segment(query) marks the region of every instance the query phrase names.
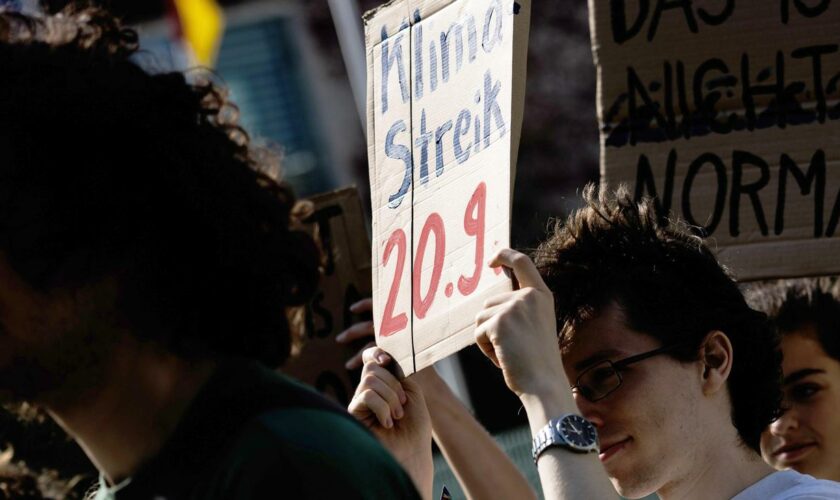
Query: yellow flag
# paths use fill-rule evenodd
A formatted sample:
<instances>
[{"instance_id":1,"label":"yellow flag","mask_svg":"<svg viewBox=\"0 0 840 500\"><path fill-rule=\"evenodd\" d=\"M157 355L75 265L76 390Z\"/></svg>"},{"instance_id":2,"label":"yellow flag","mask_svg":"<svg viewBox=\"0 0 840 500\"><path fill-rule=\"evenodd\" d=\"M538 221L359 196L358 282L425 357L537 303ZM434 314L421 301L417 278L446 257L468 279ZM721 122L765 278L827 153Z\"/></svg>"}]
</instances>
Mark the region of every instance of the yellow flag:
<instances>
[{"instance_id":1,"label":"yellow flag","mask_svg":"<svg viewBox=\"0 0 840 500\"><path fill-rule=\"evenodd\" d=\"M201 65L209 67L214 66L219 46L224 29L224 12L214 0L174 0L183 39L190 45L197 62Z\"/></svg>"}]
</instances>

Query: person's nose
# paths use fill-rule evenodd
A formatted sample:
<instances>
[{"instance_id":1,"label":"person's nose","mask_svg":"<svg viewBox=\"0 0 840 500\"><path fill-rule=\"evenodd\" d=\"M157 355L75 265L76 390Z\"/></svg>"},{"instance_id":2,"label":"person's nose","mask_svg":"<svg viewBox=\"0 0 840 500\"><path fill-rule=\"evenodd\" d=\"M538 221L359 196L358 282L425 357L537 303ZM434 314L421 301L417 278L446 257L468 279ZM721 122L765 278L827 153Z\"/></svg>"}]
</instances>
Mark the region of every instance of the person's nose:
<instances>
[{"instance_id":1,"label":"person's nose","mask_svg":"<svg viewBox=\"0 0 840 500\"><path fill-rule=\"evenodd\" d=\"M582 416L588 420L598 429L602 428L604 424L603 413L599 402L592 402L583 396L578 392L574 392L574 398L577 406Z\"/></svg>"},{"instance_id":2,"label":"person's nose","mask_svg":"<svg viewBox=\"0 0 840 500\"><path fill-rule=\"evenodd\" d=\"M769 427L770 432L775 436L782 436L798 427L799 423L797 410L795 405L792 405L786 409L779 418L771 423Z\"/></svg>"}]
</instances>

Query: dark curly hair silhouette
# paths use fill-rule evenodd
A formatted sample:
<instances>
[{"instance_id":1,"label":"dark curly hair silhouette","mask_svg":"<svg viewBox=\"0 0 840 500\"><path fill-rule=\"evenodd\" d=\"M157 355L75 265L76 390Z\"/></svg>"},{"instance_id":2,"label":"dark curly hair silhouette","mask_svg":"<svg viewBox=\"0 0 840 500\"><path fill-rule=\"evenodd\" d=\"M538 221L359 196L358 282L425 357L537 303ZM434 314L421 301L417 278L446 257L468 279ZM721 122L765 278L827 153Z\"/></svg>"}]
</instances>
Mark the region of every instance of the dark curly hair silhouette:
<instances>
[{"instance_id":1,"label":"dark curly hair silhouette","mask_svg":"<svg viewBox=\"0 0 840 500\"><path fill-rule=\"evenodd\" d=\"M237 121L236 108L227 100L225 91L206 76L146 72L132 57L138 50L137 35L101 8L70 6L58 15L43 18L11 12L0 12L0 245L0 254L34 290L75 289L108 277L118 280L120 318L137 338L157 342L180 357L249 357L277 367L288 356L291 337L285 308L304 303L317 285L319 252L306 234L290 229L296 201L291 188L268 174L277 169L277 158L253 146Z\"/></svg>"}]
</instances>

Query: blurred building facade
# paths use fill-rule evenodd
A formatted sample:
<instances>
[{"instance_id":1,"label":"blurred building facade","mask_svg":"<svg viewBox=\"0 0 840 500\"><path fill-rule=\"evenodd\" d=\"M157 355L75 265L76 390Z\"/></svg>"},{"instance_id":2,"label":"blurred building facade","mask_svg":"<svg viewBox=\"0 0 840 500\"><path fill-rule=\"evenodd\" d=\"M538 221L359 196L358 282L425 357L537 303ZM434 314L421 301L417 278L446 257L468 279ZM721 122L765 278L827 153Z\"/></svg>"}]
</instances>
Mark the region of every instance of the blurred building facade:
<instances>
[{"instance_id":1,"label":"blurred building facade","mask_svg":"<svg viewBox=\"0 0 840 500\"><path fill-rule=\"evenodd\" d=\"M213 72L230 93L239 110L241 123L255 141L278 150L283 158L283 174L301 196L311 195L349 184L367 182L352 174L364 160L365 148L363 131L346 75L334 68L335 63L320 48L320 44L310 27L310 14L305 2L294 0L262 0L249 2L222 1L224 24ZM196 66L187 43L179 37L178 23L169 2L162 0L158 2L103 2L124 16L138 31L143 52L138 58L151 71L190 70ZM153 10L150 4L160 4Z\"/></svg>"}]
</instances>

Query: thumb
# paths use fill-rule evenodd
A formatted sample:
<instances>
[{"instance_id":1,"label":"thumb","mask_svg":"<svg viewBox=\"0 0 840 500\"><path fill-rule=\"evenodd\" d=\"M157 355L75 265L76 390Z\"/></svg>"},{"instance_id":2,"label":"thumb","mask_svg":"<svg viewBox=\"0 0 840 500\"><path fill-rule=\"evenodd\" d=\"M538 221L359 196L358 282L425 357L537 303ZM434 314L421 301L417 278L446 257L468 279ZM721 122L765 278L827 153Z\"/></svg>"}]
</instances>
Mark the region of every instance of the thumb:
<instances>
[{"instance_id":1,"label":"thumb","mask_svg":"<svg viewBox=\"0 0 840 500\"><path fill-rule=\"evenodd\" d=\"M400 381L409 401L413 401L421 405L426 406L425 397L421 386L415 381L410 378L405 378Z\"/></svg>"},{"instance_id":2,"label":"thumb","mask_svg":"<svg viewBox=\"0 0 840 500\"><path fill-rule=\"evenodd\" d=\"M502 249L496 253L489 263L491 267L503 266L512 269L520 285L520 288L527 287L548 291L548 287L546 286L535 265L531 259L525 255L512 249Z\"/></svg>"}]
</instances>

